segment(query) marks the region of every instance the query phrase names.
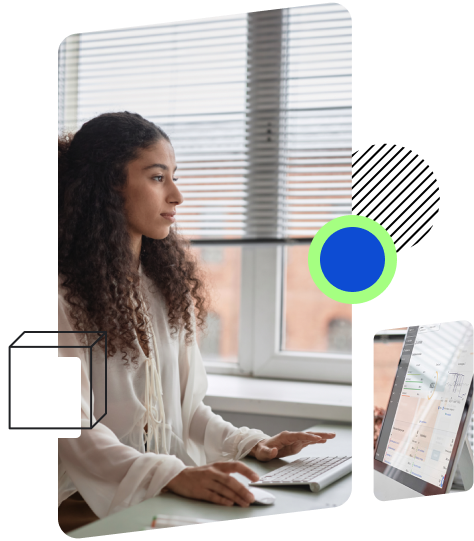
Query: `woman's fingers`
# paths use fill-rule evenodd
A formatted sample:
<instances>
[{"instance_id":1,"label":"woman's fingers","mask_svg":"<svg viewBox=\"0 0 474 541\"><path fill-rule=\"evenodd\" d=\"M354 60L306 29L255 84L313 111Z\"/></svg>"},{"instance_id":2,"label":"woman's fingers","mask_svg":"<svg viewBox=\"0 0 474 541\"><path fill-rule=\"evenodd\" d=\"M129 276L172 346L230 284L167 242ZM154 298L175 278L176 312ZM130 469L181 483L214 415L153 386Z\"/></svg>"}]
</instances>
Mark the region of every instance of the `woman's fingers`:
<instances>
[{"instance_id":1,"label":"woman's fingers","mask_svg":"<svg viewBox=\"0 0 474 541\"><path fill-rule=\"evenodd\" d=\"M214 468L214 480L223 488L219 489L226 498L231 498L234 502L243 507L248 507L255 499L254 495L248 490L246 486L235 479L230 473L240 473L252 481L256 481L260 478L256 473L247 466L240 462L236 461L232 462L221 462L213 464ZM218 491L217 487L213 484L213 490Z\"/></svg>"},{"instance_id":2,"label":"woman's fingers","mask_svg":"<svg viewBox=\"0 0 474 541\"><path fill-rule=\"evenodd\" d=\"M299 453L302 449L310 445L325 443L327 440L321 438L319 441L297 441L292 444L285 446L280 449L278 453L278 457L281 458Z\"/></svg>"},{"instance_id":3,"label":"woman's fingers","mask_svg":"<svg viewBox=\"0 0 474 541\"><path fill-rule=\"evenodd\" d=\"M337 434L322 432L290 432L289 435L284 435L289 441L287 445L291 442L295 443L296 442L300 441L312 443L326 443L327 440L334 438Z\"/></svg>"},{"instance_id":4,"label":"woman's fingers","mask_svg":"<svg viewBox=\"0 0 474 541\"><path fill-rule=\"evenodd\" d=\"M255 500L254 496L243 483L239 482L236 478L228 474L217 472L216 476L216 480L237 494L240 498L246 502L251 503Z\"/></svg>"},{"instance_id":5,"label":"woman's fingers","mask_svg":"<svg viewBox=\"0 0 474 541\"><path fill-rule=\"evenodd\" d=\"M213 491L230 500L242 507L248 507L255 499L254 495L247 490L243 485L237 482L234 478L227 476L228 478L233 480L245 490L242 491L227 483L227 479L218 478L214 480L211 488ZM224 476L226 474L221 474Z\"/></svg>"},{"instance_id":6,"label":"woman's fingers","mask_svg":"<svg viewBox=\"0 0 474 541\"><path fill-rule=\"evenodd\" d=\"M286 445L289 445L297 441L301 441L318 442L322 438L318 435L305 432L283 432L271 439L277 441L278 441Z\"/></svg>"},{"instance_id":7,"label":"woman's fingers","mask_svg":"<svg viewBox=\"0 0 474 541\"><path fill-rule=\"evenodd\" d=\"M219 505L228 506L233 506L235 502L211 490L207 489L203 489L198 499L206 500Z\"/></svg>"},{"instance_id":8,"label":"woman's fingers","mask_svg":"<svg viewBox=\"0 0 474 541\"><path fill-rule=\"evenodd\" d=\"M223 472L216 468L213 471L213 476L211 490L218 493L231 500L243 507L249 506L255 499L255 498L251 491L243 484L236 479L232 475Z\"/></svg>"}]
</instances>

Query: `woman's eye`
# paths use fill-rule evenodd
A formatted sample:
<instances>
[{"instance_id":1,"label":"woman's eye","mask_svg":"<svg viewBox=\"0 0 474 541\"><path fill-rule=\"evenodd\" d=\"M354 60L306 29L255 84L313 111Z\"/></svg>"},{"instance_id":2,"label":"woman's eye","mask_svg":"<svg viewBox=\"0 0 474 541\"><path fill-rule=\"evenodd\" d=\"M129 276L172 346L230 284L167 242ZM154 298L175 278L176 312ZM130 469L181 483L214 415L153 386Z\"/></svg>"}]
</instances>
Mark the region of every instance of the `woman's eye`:
<instances>
[{"instance_id":1,"label":"woman's eye","mask_svg":"<svg viewBox=\"0 0 474 541\"><path fill-rule=\"evenodd\" d=\"M153 179L157 179L159 181L157 182L162 182L163 180L163 176L161 175L157 176L154 176Z\"/></svg>"},{"instance_id":2,"label":"woman's eye","mask_svg":"<svg viewBox=\"0 0 474 541\"><path fill-rule=\"evenodd\" d=\"M152 177L155 178L163 178L163 175L157 175L156 177ZM177 178L172 179L176 182L180 179L178 178ZM162 182L160 179L158 182Z\"/></svg>"}]
</instances>

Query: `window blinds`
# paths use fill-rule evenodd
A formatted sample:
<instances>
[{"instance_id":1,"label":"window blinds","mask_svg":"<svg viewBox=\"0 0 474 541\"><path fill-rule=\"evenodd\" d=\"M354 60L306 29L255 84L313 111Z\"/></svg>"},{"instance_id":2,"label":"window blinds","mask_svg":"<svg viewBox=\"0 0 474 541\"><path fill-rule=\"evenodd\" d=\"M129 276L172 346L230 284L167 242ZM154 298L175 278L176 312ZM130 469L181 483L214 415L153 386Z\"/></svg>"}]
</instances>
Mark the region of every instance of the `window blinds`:
<instances>
[{"instance_id":1,"label":"window blinds","mask_svg":"<svg viewBox=\"0 0 474 541\"><path fill-rule=\"evenodd\" d=\"M181 231L192 238L225 237L239 238L244 234L246 193L246 94L247 15L216 19L85 34L81 34L79 46L67 56L69 60L78 59L77 113L65 106L65 117L73 122L77 115L77 127L87 120L103 112L125 110L136 112L160 126L169 135L174 146L178 165L177 177L185 202L178 210L178 224Z\"/></svg>"},{"instance_id":2,"label":"window blinds","mask_svg":"<svg viewBox=\"0 0 474 541\"><path fill-rule=\"evenodd\" d=\"M472 66L474 8L473 4L396 2L326 2L313 6L288 8L287 132L287 165L289 172L285 196L287 203L286 232L288 236L312 236L329 219L341 214L351 214L351 154L357 149L365 149L373 144L405 142L472 142L474 81Z\"/></svg>"},{"instance_id":3,"label":"window blinds","mask_svg":"<svg viewBox=\"0 0 474 541\"><path fill-rule=\"evenodd\" d=\"M64 41L59 50L59 128L75 131L86 121L101 113L124 110L135 112L154 122L168 133L175 149L180 187L185 201L178 210L178 226L181 232L198 241L284 241L288 239L311 239L319 227L334 217L351 213L350 177L351 173L351 24L348 12L338 4L277 10L203 20L75 35Z\"/></svg>"}]
</instances>

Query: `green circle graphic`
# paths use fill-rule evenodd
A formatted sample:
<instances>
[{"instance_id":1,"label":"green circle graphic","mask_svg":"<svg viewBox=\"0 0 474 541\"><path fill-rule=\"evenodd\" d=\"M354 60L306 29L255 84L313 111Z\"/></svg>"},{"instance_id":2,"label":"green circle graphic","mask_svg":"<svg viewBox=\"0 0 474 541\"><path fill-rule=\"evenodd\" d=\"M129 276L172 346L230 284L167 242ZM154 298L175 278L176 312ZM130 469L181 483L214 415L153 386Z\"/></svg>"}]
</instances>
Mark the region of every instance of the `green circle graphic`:
<instances>
[{"instance_id":1,"label":"green circle graphic","mask_svg":"<svg viewBox=\"0 0 474 541\"><path fill-rule=\"evenodd\" d=\"M317 232L311 243L308 256L308 266L311 277L321 292L336 301L348 304L397 304L397 251L401 244L395 244L396 237L390 237L391 231L386 230L387 226L383 226L373 218L356 215L338 217L330 221ZM385 266L381 276L373 285L366 289L354 292L344 291L335 287L326 279L321 268L320 261L321 251L326 240L334 233L347 227L359 227L373 234L380 242L385 253Z\"/></svg>"}]
</instances>

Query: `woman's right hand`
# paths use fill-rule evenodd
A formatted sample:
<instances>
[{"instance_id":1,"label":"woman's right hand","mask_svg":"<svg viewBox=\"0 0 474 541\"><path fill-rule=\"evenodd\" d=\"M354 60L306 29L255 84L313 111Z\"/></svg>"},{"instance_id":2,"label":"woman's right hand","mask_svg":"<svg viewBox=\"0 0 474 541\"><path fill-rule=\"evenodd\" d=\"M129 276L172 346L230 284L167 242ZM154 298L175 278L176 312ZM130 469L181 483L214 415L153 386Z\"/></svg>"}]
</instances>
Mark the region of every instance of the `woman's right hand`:
<instances>
[{"instance_id":1,"label":"woman's right hand","mask_svg":"<svg viewBox=\"0 0 474 541\"><path fill-rule=\"evenodd\" d=\"M170 491L182 496L194 499L207 501L221 505L230 506L236 504L242 507L248 507L255 499L254 495L241 483L229 474L236 472L242 474L252 481L256 481L260 478L255 472L241 462L232 461L228 462L219 462L199 467L187 467L171 480L166 487Z\"/></svg>"}]
</instances>

